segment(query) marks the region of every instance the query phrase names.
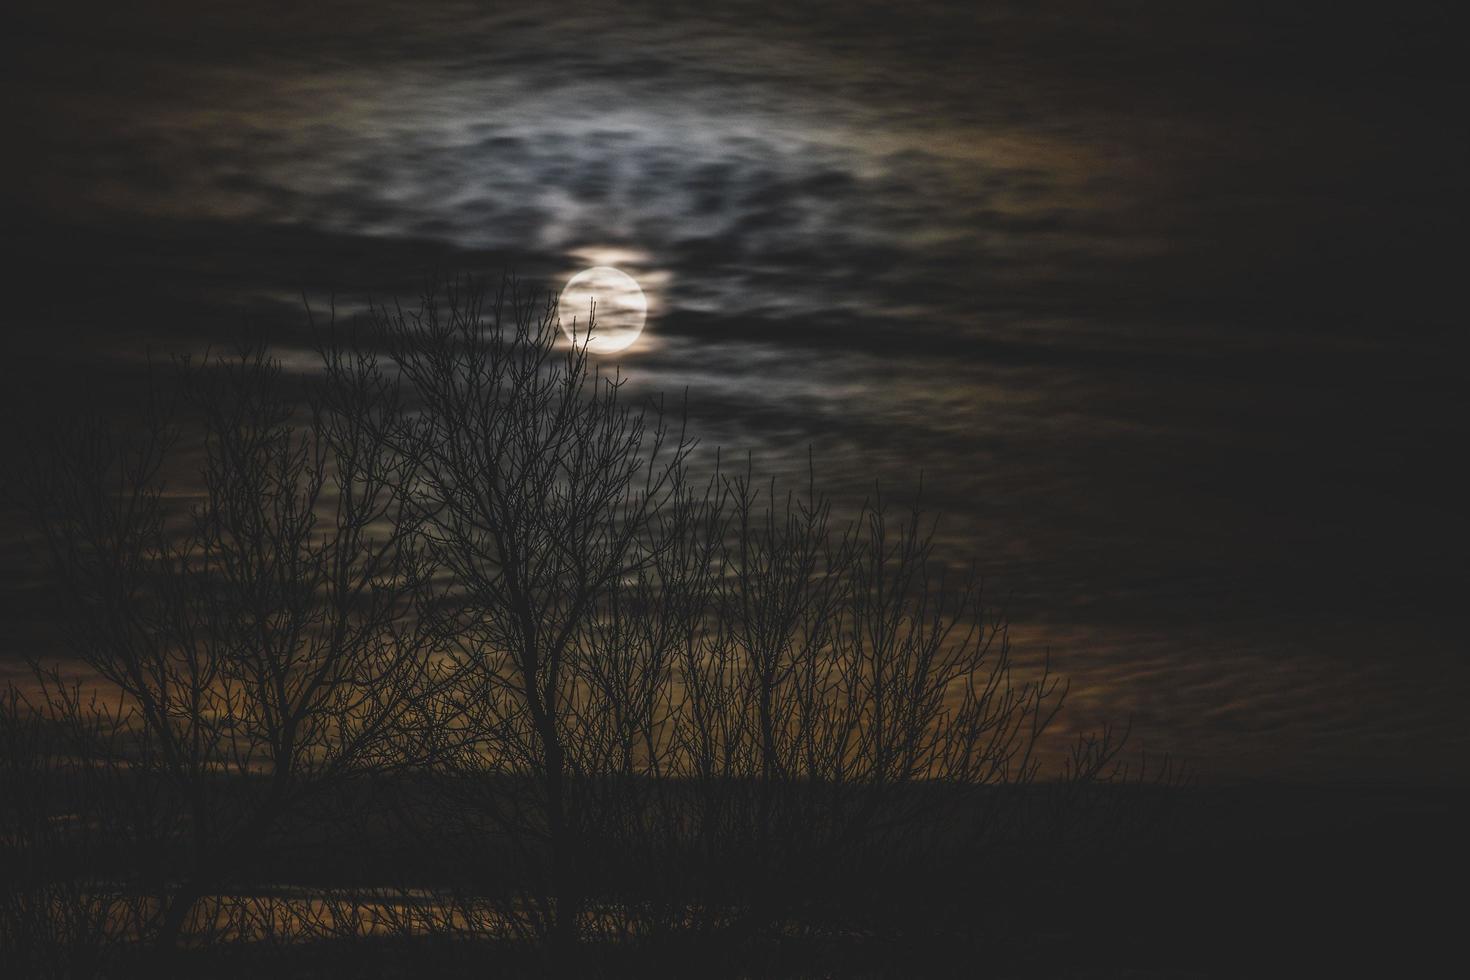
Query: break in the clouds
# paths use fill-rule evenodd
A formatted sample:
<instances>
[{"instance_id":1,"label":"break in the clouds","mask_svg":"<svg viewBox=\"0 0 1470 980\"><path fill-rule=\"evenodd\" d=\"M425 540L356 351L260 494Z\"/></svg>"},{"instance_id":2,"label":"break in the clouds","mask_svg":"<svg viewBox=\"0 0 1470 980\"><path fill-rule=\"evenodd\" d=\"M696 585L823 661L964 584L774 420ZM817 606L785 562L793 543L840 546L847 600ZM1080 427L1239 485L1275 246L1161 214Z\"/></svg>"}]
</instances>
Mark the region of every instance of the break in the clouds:
<instances>
[{"instance_id":1,"label":"break in the clouds","mask_svg":"<svg viewBox=\"0 0 1470 980\"><path fill-rule=\"evenodd\" d=\"M826 484L851 501L878 479L905 490L924 472L928 499L945 510L949 553L978 557L1033 651L1047 644L1077 681L1078 721L1133 712L1143 741L1221 769L1394 767L1411 755L1430 769L1462 742L1455 708L1464 677L1449 614L1463 581L1458 555L1465 525L1445 463L1464 434L1449 208L1467 141L1447 120L1464 87L1448 75L1437 24L1404 15L1389 40L1374 21L1323 21L1289 9L1246 19L1225 4L1183 17L1163 3L1117 10L1078 2L1035 13L1029 5L732 5L705 12L632 4L503 7L383 2L258 13L166 5L73 18L48 6L25 12L12 109L43 167L11 162L6 194L17 217L6 260L23 277L9 328L32 388L125 390L143 344L192 347L266 324L299 345L299 292L408 293L428 270L517 271L556 288L581 267L615 263L648 292L649 324L622 368L644 390L690 391L690 414L705 445L757 453L764 465L797 473L814 446ZM1425 674L1446 679L1427 704L1418 692Z\"/></svg>"}]
</instances>

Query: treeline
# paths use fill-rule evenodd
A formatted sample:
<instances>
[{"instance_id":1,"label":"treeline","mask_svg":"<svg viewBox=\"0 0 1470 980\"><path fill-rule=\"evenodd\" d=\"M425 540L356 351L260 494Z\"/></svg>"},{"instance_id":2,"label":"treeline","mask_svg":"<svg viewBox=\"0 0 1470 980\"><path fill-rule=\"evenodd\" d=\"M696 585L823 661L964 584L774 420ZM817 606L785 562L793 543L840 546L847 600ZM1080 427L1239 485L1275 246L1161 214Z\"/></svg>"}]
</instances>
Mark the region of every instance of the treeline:
<instances>
[{"instance_id":1,"label":"treeline","mask_svg":"<svg viewBox=\"0 0 1470 980\"><path fill-rule=\"evenodd\" d=\"M512 949L524 969L579 976L609 968L608 950L684 951L711 973L790 942L977 929L969 906L936 880L1003 867L999 852L1056 855L1142 826L1115 786L1158 787L1160 779L1119 765L1123 732L1079 739L1067 763L1040 782L1038 744L1066 697L1050 672L1013 670L1006 627L972 573L955 573L934 554L933 520L915 507L896 510L878 496L841 520L811 481L798 492L703 460L677 414L628 392L560 336L553 304L461 286L428 293L417 311L379 306L350 324L314 323L320 371L288 375L263 346L177 364L157 376L144 420L123 427L88 418L46 433L16 487L43 540L70 653L101 685L84 690L45 663L26 697L13 691L0 712L0 952L30 975L105 975L131 964L169 970L200 945L400 936L447 942L446 950ZM291 881L281 856L308 853L336 869L330 880Z\"/></svg>"}]
</instances>

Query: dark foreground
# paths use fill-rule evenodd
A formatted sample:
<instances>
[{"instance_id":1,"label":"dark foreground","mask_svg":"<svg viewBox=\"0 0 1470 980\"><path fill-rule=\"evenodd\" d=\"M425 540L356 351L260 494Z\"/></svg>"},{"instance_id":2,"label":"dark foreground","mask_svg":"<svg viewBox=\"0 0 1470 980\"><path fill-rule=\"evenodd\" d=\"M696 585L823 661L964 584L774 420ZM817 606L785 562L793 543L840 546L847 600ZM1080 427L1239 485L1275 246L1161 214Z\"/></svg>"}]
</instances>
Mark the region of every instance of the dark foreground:
<instances>
[{"instance_id":1,"label":"dark foreground","mask_svg":"<svg viewBox=\"0 0 1470 980\"><path fill-rule=\"evenodd\" d=\"M573 961L556 967L564 975L663 977L1208 977L1418 975L1448 952L1460 926L1456 895L1464 882L1463 796L1451 790L1364 785L1317 787L1251 785L1177 790L1166 817L1093 838L1079 826L1066 846L998 848L909 869L889 868L877 881L859 868L815 870L826 881L790 880L792 893L806 896L811 927L780 936L745 934L739 928L675 929L634 938L583 941ZM379 936L296 942L230 942L179 951L174 965L184 977L465 977L545 975L550 966L531 946L511 941L438 936ZM402 880L407 853L378 840L356 849L348 864L332 867L297 858L283 859L282 878L330 878L338 890L382 874ZM832 904L831 922L861 922L862 905L883 913L866 927L828 928L823 900ZM127 974L157 975L160 965L131 957L120 968Z\"/></svg>"}]
</instances>

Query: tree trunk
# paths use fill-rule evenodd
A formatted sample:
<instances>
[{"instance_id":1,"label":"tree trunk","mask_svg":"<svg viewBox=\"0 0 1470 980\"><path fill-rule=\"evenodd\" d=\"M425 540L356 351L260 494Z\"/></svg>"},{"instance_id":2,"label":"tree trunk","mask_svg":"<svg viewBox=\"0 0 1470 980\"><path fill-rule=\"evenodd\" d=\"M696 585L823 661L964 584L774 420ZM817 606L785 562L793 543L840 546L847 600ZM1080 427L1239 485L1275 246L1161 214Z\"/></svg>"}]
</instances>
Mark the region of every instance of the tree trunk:
<instances>
[{"instance_id":1,"label":"tree trunk","mask_svg":"<svg viewBox=\"0 0 1470 980\"><path fill-rule=\"evenodd\" d=\"M197 878L191 878L177 886L168 897L168 902L153 945L159 977L186 977L184 966L180 960L178 946L189 917L203 893L202 883Z\"/></svg>"}]
</instances>

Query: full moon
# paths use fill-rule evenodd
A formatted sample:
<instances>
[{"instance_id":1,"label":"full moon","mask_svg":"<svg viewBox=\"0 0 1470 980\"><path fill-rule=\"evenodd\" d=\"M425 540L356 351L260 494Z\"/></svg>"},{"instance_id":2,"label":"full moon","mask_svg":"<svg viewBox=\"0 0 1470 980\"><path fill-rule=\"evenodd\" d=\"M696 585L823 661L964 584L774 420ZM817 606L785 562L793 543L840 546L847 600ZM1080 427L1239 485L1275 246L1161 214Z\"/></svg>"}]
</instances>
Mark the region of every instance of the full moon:
<instances>
[{"instance_id":1,"label":"full moon","mask_svg":"<svg viewBox=\"0 0 1470 980\"><path fill-rule=\"evenodd\" d=\"M562 330L574 344L585 344L588 351L599 355L619 352L627 348L637 340L644 326L647 312L647 300L641 288L631 276L611 266L596 266L579 272L569 280L560 295L558 313ZM588 330L589 317L592 324L589 336Z\"/></svg>"}]
</instances>

